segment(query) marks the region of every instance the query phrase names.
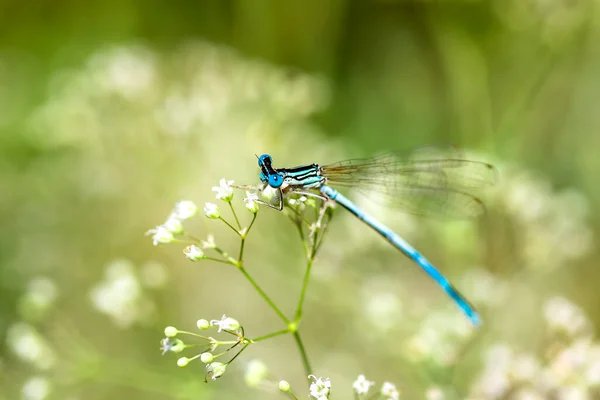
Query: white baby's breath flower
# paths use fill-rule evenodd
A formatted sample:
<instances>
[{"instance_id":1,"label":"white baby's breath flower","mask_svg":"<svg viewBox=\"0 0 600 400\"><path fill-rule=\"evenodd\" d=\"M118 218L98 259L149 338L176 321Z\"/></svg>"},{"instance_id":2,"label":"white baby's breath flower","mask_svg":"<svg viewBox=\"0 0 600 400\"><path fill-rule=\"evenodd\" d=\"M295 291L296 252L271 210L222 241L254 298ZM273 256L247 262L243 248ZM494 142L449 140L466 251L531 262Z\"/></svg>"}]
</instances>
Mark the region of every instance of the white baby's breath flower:
<instances>
[{"instance_id":1,"label":"white baby's breath flower","mask_svg":"<svg viewBox=\"0 0 600 400\"><path fill-rule=\"evenodd\" d=\"M177 365L180 367L184 367L188 365L190 361L190 359L186 357L180 357L177 361Z\"/></svg>"},{"instance_id":2,"label":"white baby's breath flower","mask_svg":"<svg viewBox=\"0 0 600 400\"><path fill-rule=\"evenodd\" d=\"M240 328L240 325L238 321L233 318L227 317L224 313L222 317L220 320L211 320L210 323L213 326L217 326L218 328L218 332L220 332L224 330L234 331Z\"/></svg>"},{"instance_id":3,"label":"white baby's breath flower","mask_svg":"<svg viewBox=\"0 0 600 400\"><path fill-rule=\"evenodd\" d=\"M175 337L178 333L179 332L177 328L172 326L168 326L164 329L164 333L167 338Z\"/></svg>"},{"instance_id":4,"label":"white baby's breath flower","mask_svg":"<svg viewBox=\"0 0 600 400\"><path fill-rule=\"evenodd\" d=\"M185 349L185 345L183 341L179 339L166 337L167 338L163 338L160 342L161 346L160 348L163 355L170 351L173 352L178 353L184 350Z\"/></svg>"},{"instance_id":5,"label":"white baby's breath flower","mask_svg":"<svg viewBox=\"0 0 600 400\"><path fill-rule=\"evenodd\" d=\"M444 392L439 388L437 387L432 387L426 390L425 396L426 400L444 400L445 398Z\"/></svg>"},{"instance_id":6,"label":"white baby's breath flower","mask_svg":"<svg viewBox=\"0 0 600 400\"><path fill-rule=\"evenodd\" d=\"M214 355L212 353L208 352L205 352L201 354L200 359L202 363L207 364L211 363L214 359Z\"/></svg>"},{"instance_id":7,"label":"white baby's breath flower","mask_svg":"<svg viewBox=\"0 0 600 400\"><path fill-rule=\"evenodd\" d=\"M31 378L23 385L22 390L22 399L27 400L42 400L47 399L50 393L51 389L50 383L47 378L41 377L40 376Z\"/></svg>"},{"instance_id":8,"label":"white baby's breath flower","mask_svg":"<svg viewBox=\"0 0 600 400\"><path fill-rule=\"evenodd\" d=\"M278 385L278 386L280 390L281 391L285 393L290 391L291 387L289 383L290 382L284 381L286 380L281 380Z\"/></svg>"},{"instance_id":9,"label":"white baby's breath flower","mask_svg":"<svg viewBox=\"0 0 600 400\"><path fill-rule=\"evenodd\" d=\"M205 216L211 219L218 219L220 216L220 212L218 207L216 204L207 202L205 205L204 210Z\"/></svg>"},{"instance_id":10,"label":"white baby's breath flower","mask_svg":"<svg viewBox=\"0 0 600 400\"><path fill-rule=\"evenodd\" d=\"M7 347L12 350L18 359L32 364L40 369L45 370L52 368L56 362L56 356L54 351L44 337L32 326L21 321L10 326L7 331L6 338Z\"/></svg>"},{"instance_id":11,"label":"white baby's breath flower","mask_svg":"<svg viewBox=\"0 0 600 400\"><path fill-rule=\"evenodd\" d=\"M163 264L156 262L147 262L141 266L140 273L140 280L143 286L150 288L156 289L164 287L168 281L169 277L168 272L166 268Z\"/></svg>"},{"instance_id":12,"label":"white baby's breath flower","mask_svg":"<svg viewBox=\"0 0 600 400\"><path fill-rule=\"evenodd\" d=\"M214 362L206 365L207 377L209 377L214 381L220 377L226 372L227 364L226 364L219 362Z\"/></svg>"},{"instance_id":13,"label":"white baby's breath flower","mask_svg":"<svg viewBox=\"0 0 600 400\"><path fill-rule=\"evenodd\" d=\"M234 182L233 180L229 180L221 179L218 186L213 187L211 190L217 192L216 198L222 200L226 202L230 202L233 197L233 190L232 186Z\"/></svg>"},{"instance_id":14,"label":"white baby's breath flower","mask_svg":"<svg viewBox=\"0 0 600 400\"><path fill-rule=\"evenodd\" d=\"M162 226L170 232L175 235L183 233L184 230L183 225L180 219L173 213L168 218Z\"/></svg>"},{"instance_id":15,"label":"white baby's breath flower","mask_svg":"<svg viewBox=\"0 0 600 400\"><path fill-rule=\"evenodd\" d=\"M298 198L292 198L288 199L288 204L293 206L298 205L298 206L302 205L307 201L307 197L306 196L302 196Z\"/></svg>"},{"instance_id":16,"label":"white baby's breath flower","mask_svg":"<svg viewBox=\"0 0 600 400\"><path fill-rule=\"evenodd\" d=\"M214 236L209 234L206 241L202 241L202 245L204 249L212 249L216 247L216 244L214 240Z\"/></svg>"},{"instance_id":17,"label":"white baby's breath flower","mask_svg":"<svg viewBox=\"0 0 600 400\"><path fill-rule=\"evenodd\" d=\"M42 317L46 311L50 308L58 296L58 289L55 283L51 279L43 277L38 277L33 279L29 282L27 291L19 300L19 312L27 319L36 319Z\"/></svg>"},{"instance_id":18,"label":"white baby's breath flower","mask_svg":"<svg viewBox=\"0 0 600 400\"><path fill-rule=\"evenodd\" d=\"M179 202L175 205L174 215L181 220L185 220L190 218L194 216L198 212L198 208L194 202L186 200Z\"/></svg>"},{"instance_id":19,"label":"white baby's breath flower","mask_svg":"<svg viewBox=\"0 0 600 400\"><path fill-rule=\"evenodd\" d=\"M372 381L368 381L364 375L359 375L357 379L354 382L352 386L355 392L360 395L363 394L367 394L369 391L370 387L374 385L376 383Z\"/></svg>"},{"instance_id":20,"label":"white baby's breath flower","mask_svg":"<svg viewBox=\"0 0 600 400\"><path fill-rule=\"evenodd\" d=\"M196 324L199 330L205 330L207 329L211 326L209 322L205 319L199 319Z\"/></svg>"},{"instance_id":21,"label":"white baby's breath flower","mask_svg":"<svg viewBox=\"0 0 600 400\"><path fill-rule=\"evenodd\" d=\"M382 386L381 391L382 397L383 395L386 400L399 400L399 392L394 384L393 384L389 382L384 382Z\"/></svg>"},{"instance_id":22,"label":"white baby's breath flower","mask_svg":"<svg viewBox=\"0 0 600 400\"><path fill-rule=\"evenodd\" d=\"M152 236L153 241L153 245L156 246L160 243L164 243L163 244L172 242L174 240L174 236L172 232L168 230L165 226L160 225L153 229L151 229L146 232L146 236Z\"/></svg>"},{"instance_id":23,"label":"white baby's breath flower","mask_svg":"<svg viewBox=\"0 0 600 400\"><path fill-rule=\"evenodd\" d=\"M310 384L309 392L310 396L311 396L318 400L328 400L331 393L331 383L328 377L324 380L320 377L318 378L314 375L307 376L315 381Z\"/></svg>"},{"instance_id":24,"label":"white baby's breath flower","mask_svg":"<svg viewBox=\"0 0 600 400\"><path fill-rule=\"evenodd\" d=\"M268 370L267 366L264 362L255 359L249 362L247 366L244 378L245 383L250 387L256 388L267 378L268 374Z\"/></svg>"},{"instance_id":25,"label":"white baby's breath flower","mask_svg":"<svg viewBox=\"0 0 600 400\"><path fill-rule=\"evenodd\" d=\"M551 329L567 333L573 336L585 329L588 324L588 320L582 310L577 306L568 300L562 297L556 296L547 301L544 308L544 314L548 324Z\"/></svg>"},{"instance_id":26,"label":"white baby's breath flower","mask_svg":"<svg viewBox=\"0 0 600 400\"><path fill-rule=\"evenodd\" d=\"M519 355L513 360L510 372L512 378L518 382L533 382L538 373L540 368L539 361L531 355Z\"/></svg>"},{"instance_id":27,"label":"white baby's breath flower","mask_svg":"<svg viewBox=\"0 0 600 400\"><path fill-rule=\"evenodd\" d=\"M258 200L258 195L255 193L250 192L246 191L246 198L243 199L245 203L246 207L251 213L256 214L259 209Z\"/></svg>"},{"instance_id":28,"label":"white baby's breath flower","mask_svg":"<svg viewBox=\"0 0 600 400\"><path fill-rule=\"evenodd\" d=\"M190 245L186 247L185 247L183 251L184 255L190 260L193 261L197 261L202 259L205 257L203 252L198 246L194 245Z\"/></svg>"}]
</instances>

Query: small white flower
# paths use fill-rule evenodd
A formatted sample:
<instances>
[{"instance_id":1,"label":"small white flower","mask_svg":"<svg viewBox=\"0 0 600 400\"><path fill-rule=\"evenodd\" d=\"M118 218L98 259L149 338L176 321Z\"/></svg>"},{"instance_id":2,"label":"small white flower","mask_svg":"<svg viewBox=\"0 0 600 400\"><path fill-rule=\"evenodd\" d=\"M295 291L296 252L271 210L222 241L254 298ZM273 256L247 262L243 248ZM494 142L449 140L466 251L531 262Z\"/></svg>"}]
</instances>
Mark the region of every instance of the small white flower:
<instances>
[{"instance_id":1,"label":"small white flower","mask_svg":"<svg viewBox=\"0 0 600 400\"><path fill-rule=\"evenodd\" d=\"M194 245L190 245L186 247L185 247L183 251L184 255L190 260L193 261L197 261L202 259L205 257L203 252L198 246Z\"/></svg>"},{"instance_id":2,"label":"small white flower","mask_svg":"<svg viewBox=\"0 0 600 400\"><path fill-rule=\"evenodd\" d=\"M204 209L205 216L211 219L218 219L220 216L220 212L218 206L215 204L206 202Z\"/></svg>"},{"instance_id":3,"label":"small white flower","mask_svg":"<svg viewBox=\"0 0 600 400\"><path fill-rule=\"evenodd\" d=\"M141 266L140 273L140 280L143 286L150 288L156 289L164 287L169 279L168 271L164 265L160 263L156 262L147 262Z\"/></svg>"},{"instance_id":4,"label":"small white flower","mask_svg":"<svg viewBox=\"0 0 600 400\"><path fill-rule=\"evenodd\" d=\"M167 220L162 226L174 235L183 233L184 230L183 225L180 219L173 213L174 214L171 214Z\"/></svg>"},{"instance_id":5,"label":"small white flower","mask_svg":"<svg viewBox=\"0 0 600 400\"><path fill-rule=\"evenodd\" d=\"M238 321L232 318L228 317L224 314L221 319L222 320L211 320L210 323L213 326L217 326L218 328L218 332L220 332L224 330L234 331L240 328L240 325Z\"/></svg>"},{"instance_id":6,"label":"small white flower","mask_svg":"<svg viewBox=\"0 0 600 400\"><path fill-rule=\"evenodd\" d=\"M43 400L49 397L51 391L51 387L49 382L47 378L38 376L31 378L23 385L22 390L22 399L29 400Z\"/></svg>"},{"instance_id":7,"label":"small white flower","mask_svg":"<svg viewBox=\"0 0 600 400\"><path fill-rule=\"evenodd\" d=\"M289 383L290 382L284 381L286 380L281 380L278 385L278 386L280 390L281 391L285 393L290 391L291 387Z\"/></svg>"},{"instance_id":8,"label":"small white flower","mask_svg":"<svg viewBox=\"0 0 600 400\"><path fill-rule=\"evenodd\" d=\"M399 392L394 384L393 384L389 382L384 382L381 389L381 394L384 396L385 400L399 400Z\"/></svg>"},{"instance_id":9,"label":"small white flower","mask_svg":"<svg viewBox=\"0 0 600 400\"><path fill-rule=\"evenodd\" d=\"M201 354L200 358L202 363L207 364L211 363L213 361L214 357L215 356L211 353L209 352L205 352Z\"/></svg>"},{"instance_id":10,"label":"small white flower","mask_svg":"<svg viewBox=\"0 0 600 400\"><path fill-rule=\"evenodd\" d=\"M426 400L444 400L445 398L444 392L439 388L437 387L432 387L427 390L425 394Z\"/></svg>"},{"instance_id":11,"label":"small white flower","mask_svg":"<svg viewBox=\"0 0 600 400\"><path fill-rule=\"evenodd\" d=\"M307 201L307 197L303 196L300 197L296 199L294 198L290 198L287 202L291 205L299 205L303 204Z\"/></svg>"},{"instance_id":12,"label":"small white flower","mask_svg":"<svg viewBox=\"0 0 600 400\"><path fill-rule=\"evenodd\" d=\"M224 179L221 179L219 185L212 188L212 192L213 191L217 192L216 198L228 202L232 201L233 195L233 190L232 186L234 182L233 180L228 181Z\"/></svg>"},{"instance_id":13,"label":"small white flower","mask_svg":"<svg viewBox=\"0 0 600 400\"><path fill-rule=\"evenodd\" d=\"M160 349L161 349L163 355L170 351L173 352L178 353L184 350L185 348L185 344L179 339L175 339L167 337L162 339L160 343L161 345Z\"/></svg>"},{"instance_id":14,"label":"small white flower","mask_svg":"<svg viewBox=\"0 0 600 400\"><path fill-rule=\"evenodd\" d=\"M209 328L210 326L210 322L205 319L199 319L196 324L199 330L205 330Z\"/></svg>"},{"instance_id":15,"label":"small white flower","mask_svg":"<svg viewBox=\"0 0 600 400\"><path fill-rule=\"evenodd\" d=\"M259 208L258 199L258 195L255 193L253 193L246 191L246 198L243 199L245 203L246 207L251 213L255 214L258 212Z\"/></svg>"},{"instance_id":16,"label":"small white flower","mask_svg":"<svg viewBox=\"0 0 600 400\"><path fill-rule=\"evenodd\" d=\"M209 377L214 381L223 375L226 371L227 364L226 364L219 362L214 362L206 365L207 377Z\"/></svg>"},{"instance_id":17,"label":"small white flower","mask_svg":"<svg viewBox=\"0 0 600 400\"><path fill-rule=\"evenodd\" d=\"M186 357L182 357L177 360L177 365L180 367L184 367L188 365L190 361L190 359Z\"/></svg>"},{"instance_id":18,"label":"small white flower","mask_svg":"<svg viewBox=\"0 0 600 400\"><path fill-rule=\"evenodd\" d=\"M160 243L171 243L174 239L174 234L165 227L161 225L162 226L158 226L154 229L149 230L146 232L146 236L152 235L153 243L155 247Z\"/></svg>"},{"instance_id":19,"label":"small white flower","mask_svg":"<svg viewBox=\"0 0 600 400\"><path fill-rule=\"evenodd\" d=\"M178 329L172 326L168 326L164 329L164 333L167 338L175 337L178 333L179 332Z\"/></svg>"},{"instance_id":20,"label":"small white flower","mask_svg":"<svg viewBox=\"0 0 600 400\"><path fill-rule=\"evenodd\" d=\"M249 362L246 369L245 373L244 378L245 383L250 387L257 388L268 376L269 371L267 366L264 362L255 359Z\"/></svg>"},{"instance_id":21,"label":"small white flower","mask_svg":"<svg viewBox=\"0 0 600 400\"><path fill-rule=\"evenodd\" d=\"M204 249L212 249L216 247L216 244L214 240L214 236L209 234L206 241L202 241L202 245Z\"/></svg>"},{"instance_id":22,"label":"small white flower","mask_svg":"<svg viewBox=\"0 0 600 400\"><path fill-rule=\"evenodd\" d=\"M363 394L367 394L369 391L370 387L374 385L376 383L372 381L368 381L364 375L359 375L357 379L354 382L352 386L356 393L360 395Z\"/></svg>"},{"instance_id":23,"label":"small white flower","mask_svg":"<svg viewBox=\"0 0 600 400\"><path fill-rule=\"evenodd\" d=\"M307 376L315 381L310 385L309 394L315 398L319 400L328 400L331 393L331 383L328 377L324 380L313 375Z\"/></svg>"},{"instance_id":24,"label":"small white flower","mask_svg":"<svg viewBox=\"0 0 600 400\"><path fill-rule=\"evenodd\" d=\"M195 203L191 201L186 200L176 203L174 211L174 215L181 220L185 220L190 218L194 216L198 212L198 208Z\"/></svg>"}]
</instances>

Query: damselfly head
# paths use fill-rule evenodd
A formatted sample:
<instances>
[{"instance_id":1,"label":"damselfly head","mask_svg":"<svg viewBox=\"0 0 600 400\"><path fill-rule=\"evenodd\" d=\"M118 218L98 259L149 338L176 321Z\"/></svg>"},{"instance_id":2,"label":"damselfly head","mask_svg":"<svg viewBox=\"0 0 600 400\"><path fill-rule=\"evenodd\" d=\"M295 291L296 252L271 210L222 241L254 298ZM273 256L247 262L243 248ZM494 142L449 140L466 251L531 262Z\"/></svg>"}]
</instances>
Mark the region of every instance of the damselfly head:
<instances>
[{"instance_id":1,"label":"damselfly head","mask_svg":"<svg viewBox=\"0 0 600 400\"><path fill-rule=\"evenodd\" d=\"M264 154L259 157L258 158L258 164L261 169L265 167L269 168L271 167L272 159L270 155L268 154Z\"/></svg>"},{"instance_id":2,"label":"damselfly head","mask_svg":"<svg viewBox=\"0 0 600 400\"><path fill-rule=\"evenodd\" d=\"M262 154L258 159L258 164L261 169L260 180L267 183L274 188L279 188L283 183L283 177L278 173L275 170L272 166L272 160L271 156L267 154Z\"/></svg>"}]
</instances>

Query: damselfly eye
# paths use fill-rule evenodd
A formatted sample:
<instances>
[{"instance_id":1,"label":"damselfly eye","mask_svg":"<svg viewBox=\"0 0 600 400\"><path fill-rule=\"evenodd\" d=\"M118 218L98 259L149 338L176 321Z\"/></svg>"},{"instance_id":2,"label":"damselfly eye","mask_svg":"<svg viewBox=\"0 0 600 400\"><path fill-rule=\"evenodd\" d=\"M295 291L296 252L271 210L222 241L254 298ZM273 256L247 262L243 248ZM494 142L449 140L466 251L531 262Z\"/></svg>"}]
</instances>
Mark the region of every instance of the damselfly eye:
<instances>
[{"instance_id":1,"label":"damselfly eye","mask_svg":"<svg viewBox=\"0 0 600 400\"><path fill-rule=\"evenodd\" d=\"M268 178L268 185L274 188L278 188L282 186L283 181L282 177L278 174L270 174Z\"/></svg>"},{"instance_id":2,"label":"damselfly eye","mask_svg":"<svg viewBox=\"0 0 600 400\"><path fill-rule=\"evenodd\" d=\"M258 159L258 164L261 168L262 167L266 165L271 165L272 161L272 160L271 156L267 154L262 154Z\"/></svg>"}]
</instances>

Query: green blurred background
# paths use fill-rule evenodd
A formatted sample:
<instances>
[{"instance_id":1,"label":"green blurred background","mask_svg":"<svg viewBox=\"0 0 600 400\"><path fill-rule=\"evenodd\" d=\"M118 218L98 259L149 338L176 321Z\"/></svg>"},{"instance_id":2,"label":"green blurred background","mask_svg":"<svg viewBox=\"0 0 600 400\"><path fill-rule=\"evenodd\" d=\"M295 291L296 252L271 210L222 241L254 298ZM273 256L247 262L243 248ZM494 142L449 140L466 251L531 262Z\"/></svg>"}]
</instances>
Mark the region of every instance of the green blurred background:
<instances>
[{"instance_id":1,"label":"green blurred background","mask_svg":"<svg viewBox=\"0 0 600 400\"><path fill-rule=\"evenodd\" d=\"M217 382L204 383L204 366L198 362L178 369L175 354L160 355L159 341L167 324L194 331L197 318L218 319L223 313L238 319L251 337L285 328L235 268L209 262L191 263L183 257L180 244L154 247L144 231L162 223L176 201L216 202L211 188L223 177L242 183L257 182L256 154L271 153L279 166L330 162L392 150L454 144L473 158L495 163L501 175L497 186L482 193L490 213L477 221L431 221L386 211L376 203L358 202L381 217L445 272L482 311L484 326L471 331L457 309L417 268L352 217L338 212L316 262L301 330L316 375L332 378L335 398L352 398L351 384L359 373L377 382L394 381L405 399L420 399L439 390L449 399L599 398L600 353L593 326L600 320L596 239L599 217L600 125L600 4L594 0L394 1L196 1L14 2L0 1L0 399L139 399L284 398L268 383L288 379L301 399L309 392L298 353L289 335L250 346ZM293 312L304 268L302 248L291 223L280 213L262 210L247 244L246 267L286 312ZM186 227L198 238L213 233L218 244L234 252L238 242L224 227L199 215ZM245 368L254 358L264 361L271 373L257 389L244 383ZM233 202L247 220L240 194Z\"/></svg>"}]
</instances>

